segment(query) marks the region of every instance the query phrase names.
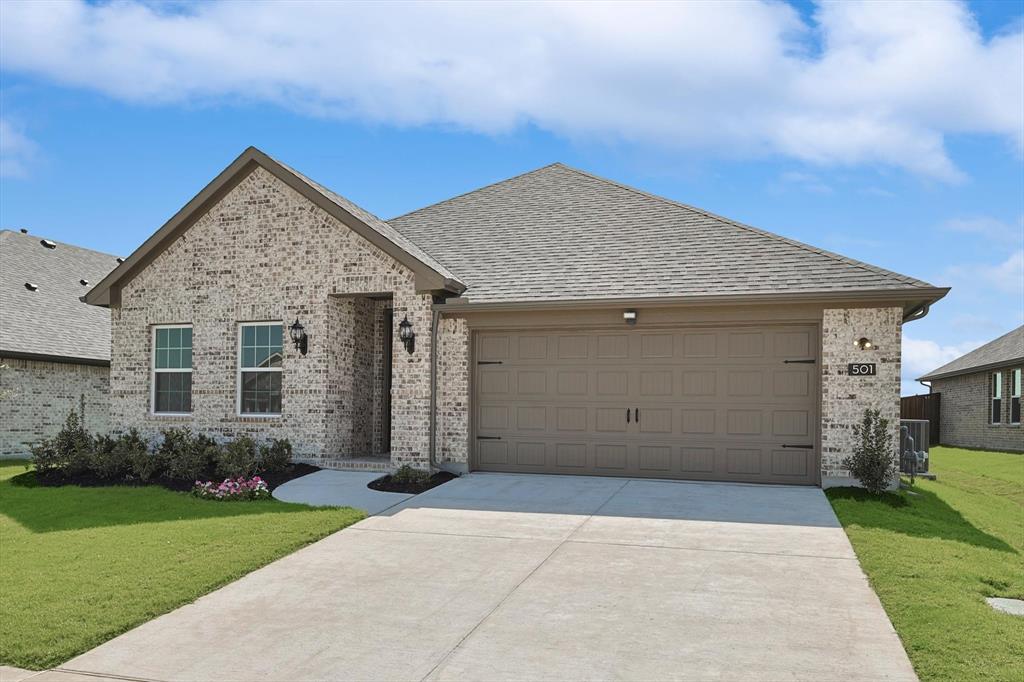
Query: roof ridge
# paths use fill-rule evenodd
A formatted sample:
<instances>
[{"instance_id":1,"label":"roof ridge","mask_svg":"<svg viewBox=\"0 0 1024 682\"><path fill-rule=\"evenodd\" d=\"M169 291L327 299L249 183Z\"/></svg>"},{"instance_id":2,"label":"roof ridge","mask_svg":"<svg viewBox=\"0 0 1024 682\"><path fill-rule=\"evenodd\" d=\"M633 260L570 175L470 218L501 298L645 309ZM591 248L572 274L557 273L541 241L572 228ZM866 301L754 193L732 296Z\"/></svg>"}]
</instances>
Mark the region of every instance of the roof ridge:
<instances>
[{"instance_id":1,"label":"roof ridge","mask_svg":"<svg viewBox=\"0 0 1024 682\"><path fill-rule=\"evenodd\" d=\"M931 377L938 377L947 373L946 369L957 364L973 355L979 354L1002 341L1008 337L1015 335L1020 334L1024 331L1024 325L1021 325L971 350L966 352L950 361L918 377L918 380L930 380ZM949 371L960 373L966 373L972 370L977 370L986 366L992 363L983 363L979 365L968 365L965 367L956 367ZM1011 362L1016 359L1016 355L1005 360L1005 362ZM997 360L996 363L1004 362L1004 360Z\"/></svg>"},{"instance_id":2,"label":"roof ridge","mask_svg":"<svg viewBox=\"0 0 1024 682\"><path fill-rule=\"evenodd\" d=\"M486 184L413 210L388 219L384 221L389 223L412 215L465 197L472 194L504 184L553 167L561 167L573 170L561 162L553 162L543 166L511 176L505 179Z\"/></svg>"},{"instance_id":3,"label":"roof ridge","mask_svg":"<svg viewBox=\"0 0 1024 682\"><path fill-rule=\"evenodd\" d=\"M5 228L0 230L0 234L9 234L16 238L27 238L36 241L45 239L54 243L59 246L108 257L114 259L118 258L117 255L71 243L48 238L30 233L23 233L18 230L13 230Z\"/></svg>"},{"instance_id":4,"label":"roof ridge","mask_svg":"<svg viewBox=\"0 0 1024 682\"><path fill-rule=\"evenodd\" d=\"M930 287L934 286L927 282L839 254L765 230L751 226L721 215L672 199L645 191L638 188L561 163L551 164L557 165L583 176L618 187L622 189L709 217L768 238L783 242L793 246L880 274L892 277L915 286Z\"/></svg>"}]
</instances>

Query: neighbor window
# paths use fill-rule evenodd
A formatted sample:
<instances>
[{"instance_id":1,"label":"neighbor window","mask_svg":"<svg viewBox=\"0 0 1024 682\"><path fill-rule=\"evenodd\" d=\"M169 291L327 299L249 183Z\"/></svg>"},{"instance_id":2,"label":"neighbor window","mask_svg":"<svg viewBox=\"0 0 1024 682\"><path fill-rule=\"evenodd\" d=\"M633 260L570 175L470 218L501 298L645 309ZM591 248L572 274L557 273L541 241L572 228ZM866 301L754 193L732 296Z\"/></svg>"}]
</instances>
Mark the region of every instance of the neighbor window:
<instances>
[{"instance_id":1,"label":"neighbor window","mask_svg":"<svg viewBox=\"0 0 1024 682\"><path fill-rule=\"evenodd\" d=\"M996 424L1001 422L1002 375L1002 372L993 372L991 376L992 377L991 396L991 423Z\"/></svg>"},{"instance_id":2,"label":"neighbor window","mask_svg":"<svg viewBox=\"0 0 1024 682\"><path fill-rule=\"evenodd\" d=\"M189 325L161 325L153 328L153 343L152 412L159 414L190 414L192 410L192 352L193 330Z\"/></svg>"},{"instance_id":3,"label":"neighbor window","mask_svg":"<svg viewBox=\"0 0 1024 682\"><path fill-rule=\"evenodd\" d=\"M1022 368L1016 368L1011 371L1011 394L1010 417L1010 423L1015 424L1020 424L1021 420L1021 402L1022 380Z\"/></svg>"},{"instance_id":4,"label":"neighbor window","mask_svg":"<svg viewBox=\"0 0 1024 682\"><path fill-rule=\"evenodd\" d=\"M249 323L241 324L239 330L239 413L243 415L277 415L281 414L282 344L283 328L280 322L273 323Z\"/></svg>"}]
</instances>

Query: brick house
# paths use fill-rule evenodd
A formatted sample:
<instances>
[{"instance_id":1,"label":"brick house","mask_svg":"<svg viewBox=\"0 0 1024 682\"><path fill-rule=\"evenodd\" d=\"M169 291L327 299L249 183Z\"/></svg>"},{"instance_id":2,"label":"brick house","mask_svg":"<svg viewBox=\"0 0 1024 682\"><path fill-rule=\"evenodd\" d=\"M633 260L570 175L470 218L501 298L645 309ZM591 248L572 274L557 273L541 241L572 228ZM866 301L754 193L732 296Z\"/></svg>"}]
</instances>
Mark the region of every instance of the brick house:
<instances>
[{"instance_id":1,"label":"brick house","mask_svg":"<svg viewBox=\"0 0 1024 682\"><path fill-rule=\"evenodd\" d=\"M1024 451L1024 431L1021 427L1021 406L1022 372L1024 368L1024 325L919 378L920 382L929 382L931 393L941 393L940 414L941 441L943 445L991 450Z\"/></svg>"},{"instance_id":2,"label":"brick house","mask_svg":"<svg viewBox=\"0 0 1024 682\"><path fill-rule=\"evenodd\" d=\"M0 231L0 457L24 457L30 454L30 445L43 438L54 436L72 408L83 414L87 427L94 432L107 432L109 411L110 311L85 304L80 297L118 265L114 256L20 232L5 230Z\"/></svg>"},{"instance_id":3,"label":"brick house","mask_svg":"<svg viewBox=\"0 0 1024 682\"><path fill-rule=\"evenodd\" d=\"M901 326L923 315L947 290L771 234L556 163L385 222L256 149L249 148L86 296L88 303L111 308L111 417L113 428L136 427L151 435L168 426L186 426L218 436L288 437L301 457L325 466L387 468L403 464L459 470L585 474L828 485L849 480L841 461L851 449L851 426L869 406L892 419L894 454L898 427Z\"/></svg>"}]
</instances>

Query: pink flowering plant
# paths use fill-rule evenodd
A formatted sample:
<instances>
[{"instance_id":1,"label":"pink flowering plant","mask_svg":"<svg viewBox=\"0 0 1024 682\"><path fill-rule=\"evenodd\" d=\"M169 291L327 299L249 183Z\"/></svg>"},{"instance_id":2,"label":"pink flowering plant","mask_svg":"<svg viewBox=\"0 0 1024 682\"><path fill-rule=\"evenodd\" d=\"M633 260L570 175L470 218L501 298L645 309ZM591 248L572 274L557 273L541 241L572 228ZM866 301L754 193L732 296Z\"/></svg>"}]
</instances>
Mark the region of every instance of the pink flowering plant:
<instances>
[{"instance_id":1,"label":"pink flowering plant","mask_svg":"<svg viewBox=\"0 0 1024 682\"><path fill-rule=\"evenodd\" d=\"M223 500L227 501L268 499L272 496L265 481L258 476L250 478L241 477L235 478L228 478L219 484L212 481L195 481L192 491L193 495L202 499Z\"/></svg>"}]
</instances>

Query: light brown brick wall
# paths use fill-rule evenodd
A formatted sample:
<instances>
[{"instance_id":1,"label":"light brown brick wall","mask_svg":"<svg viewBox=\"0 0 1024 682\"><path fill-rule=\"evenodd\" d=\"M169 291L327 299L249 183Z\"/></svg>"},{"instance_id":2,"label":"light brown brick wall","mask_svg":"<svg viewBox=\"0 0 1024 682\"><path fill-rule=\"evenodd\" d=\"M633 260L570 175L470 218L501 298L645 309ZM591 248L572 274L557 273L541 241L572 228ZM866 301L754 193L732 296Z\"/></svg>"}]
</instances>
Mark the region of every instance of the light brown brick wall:
<instances>
[{"instance_id":1,"label":"light brown brick wall","mask_svg":"<svg viewBox=\"0 0 1024 682\"><path fill-rule=\"evenodd\" d=\"M1024 431L1020 425L1009 425L1011 392L1010 377L1012 367L1001 368L1003 384L1001 411L1002 419L1000 424L991 424L991 375L994 370L935 380L931 382L933 393L942 393L940 419L941 441L943 445L994 450L1024 451Z\"/></svg>"},{"instance_id":2,"label":"light brown brick wall","mask_svg":"<svg viewBox=\"0 0 1024 682\"><path fill-rule=\"evenodd\" d=\"M413 273L261 168L257 168L123 288L120 305L112 309L111 421L115 428L137 427L150 436L167 426L185 426L223 438L246 434L259 438L288 437L299 456L366 455L352 449L366 447L372 438L373 398L365 390L372 382L372 371L364 371L366 358L372 355L372 321L357 319L374 304L350 298L354 295L391 292L398 321L407 313L417 334L415 354L409 356L393 334L394 356L392 454L394 463L424 464L428 455L430 316L431 296L416 293ZM236 414L237 326L240 321L280 320L287 326L298 317L309 336L309 354L302 357L285 336L282 397L283 413L280 417L241 417ZM150 415L150 350L152 324L185 323L193 324L193 414L183 419Z\"/></svg>"},{"instance_id":3,"label":"light brown brick wall","mask_svg":"<svg viewBox=\"0 0 1024 682\"><path fill-rule=\"evenodd\" d=\"M21 457L30 455L30 446L42 439L56 435L71 409L84 411L85 425L93 433L106 433L109 425L109 367L5 358L0 357L0 452L0 457Z\"/></svg>"},{"instance_id":4,"label":"light brown brick wall","mask_svg":"<svg viewBox=\"0 0 1024 682\"><path fill-rule=\"evenodd\" d=\"M889 419L893 458L898 452L902 308L824 309L822 325L822 393L821 404L822 482L823 486L854 484L841 461L852 453L855 441L852 426L860 421L865 409L879 409L883 418ZM877 375L873 377L848 376L847 364L858 362L876 363ZM870 339L877 348L863 351L853 345L861 336Z\"/></svg>"},{"instance_id":5,"label":"light brown brick wall","mask_svg":"<svg viewBox=\"0 0 1024 682\"><path fill-rule=\"evenodd\" d=\"M440 444L437 461L464 464L468 463L469 394L471 375L469 352L469 330L465 319L450 318L441 320L441 330L438 387L438 408L437 427Z\"/></svg>"}]
</instances>

